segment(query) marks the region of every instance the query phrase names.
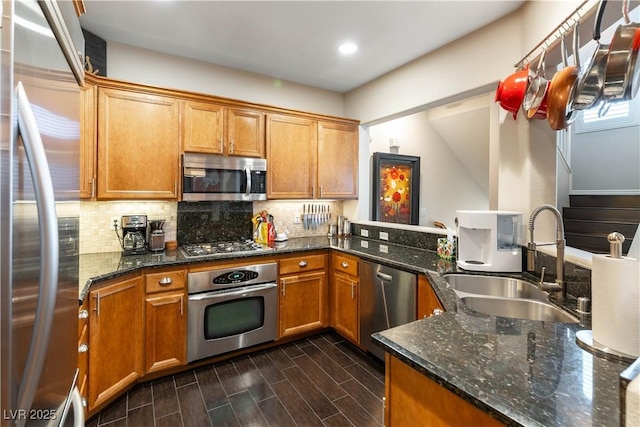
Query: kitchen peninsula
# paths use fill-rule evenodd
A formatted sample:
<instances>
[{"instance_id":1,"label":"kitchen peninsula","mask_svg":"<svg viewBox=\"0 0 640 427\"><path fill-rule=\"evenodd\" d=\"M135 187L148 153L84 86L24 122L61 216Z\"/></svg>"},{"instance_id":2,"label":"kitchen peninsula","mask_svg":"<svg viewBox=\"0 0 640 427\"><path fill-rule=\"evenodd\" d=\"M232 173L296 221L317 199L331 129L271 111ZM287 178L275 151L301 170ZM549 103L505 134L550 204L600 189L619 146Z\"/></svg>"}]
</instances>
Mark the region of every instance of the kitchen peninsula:
<instances>
[{"instance_id":1,"label":"kitchen peninsula","mask_svg":"<svg viewBox=\"0 0 640 427\"><path fill-rule=\"evenodd\" d=\"M488 416L499 424L514 425L618 425L620 408L618 376L628 364L598 358L578 347L575 341L575 333L589 323L584 317L579 325L504 318L478 314L467 309L441 276L456 271L455 262L439 259L434 251L384 242L385 252L379 250L383 242L353 237L346 239L316 237L291 239L270 252L252 256L256 258L319 251L350 254L364 260L376 261L423 275L427 278L445 311L442 315L433 316L373 335L373 341L389 353L387 371L392 381L398 364L409 374L406 384L413 388L409 396L419 399L423 397L419 387L426 380ZM118 253L81 255L83 289L81 297L93 286L98 286L101 282L134 272L143 268L186 267L212 260L187 260L177 251L160 255L120 258ZM422 412L412 412L409 407L420 411L427 398L410 406L396 401L398 390L387 385L387 425L393 425L398 415L424 417Z\"/></svg>"}]
</instances>

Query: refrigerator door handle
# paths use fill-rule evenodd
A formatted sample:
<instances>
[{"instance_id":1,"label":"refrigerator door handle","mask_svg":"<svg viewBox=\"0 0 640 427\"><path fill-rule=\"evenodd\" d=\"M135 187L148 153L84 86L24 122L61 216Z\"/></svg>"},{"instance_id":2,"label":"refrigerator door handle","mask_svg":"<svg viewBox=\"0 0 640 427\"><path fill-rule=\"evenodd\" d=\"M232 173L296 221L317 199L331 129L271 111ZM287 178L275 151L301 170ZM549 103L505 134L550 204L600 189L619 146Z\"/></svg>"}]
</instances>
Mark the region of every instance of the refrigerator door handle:
<instances>
[{"instance_id":1,"label":"refrigerator door handle","mask_svg":"<svg viewBox=\"0 0 640 427\"><path fill-rule=\"evenodd\" d=\"M30 171L33 182L39 221L40 247L40 268L39 293L34 326L27 358L18 395L17 408L30 411L40 379L48 346L55 306L58 281L59 254L58 237L58 228L53 184L50 173L43 142L36 123L35 117L22 83L18 82L16 91L18 115L18 127L21 134Z\"/></svg>"}]
</instances>

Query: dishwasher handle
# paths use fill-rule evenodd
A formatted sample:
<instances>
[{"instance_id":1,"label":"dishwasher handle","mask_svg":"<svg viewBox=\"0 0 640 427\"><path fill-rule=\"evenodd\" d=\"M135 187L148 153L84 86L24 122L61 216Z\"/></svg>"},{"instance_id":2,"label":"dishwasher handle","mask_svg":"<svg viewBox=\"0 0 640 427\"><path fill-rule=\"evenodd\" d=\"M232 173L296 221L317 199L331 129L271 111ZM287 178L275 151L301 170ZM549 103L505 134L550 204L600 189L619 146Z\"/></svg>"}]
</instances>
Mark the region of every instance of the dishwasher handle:
<instances>
[{"instance_id":1,"label":"dishwasher handle","mask_svg":"<svg viewBox=\"0 0 640 427\"><path fill-rule=\"evenodd\" d=\"M384 282L391 282L393 281L393 277L391 275L383 273L379 271L376 272L376 277L380 280Z\"/></svg>"}]
</instances>

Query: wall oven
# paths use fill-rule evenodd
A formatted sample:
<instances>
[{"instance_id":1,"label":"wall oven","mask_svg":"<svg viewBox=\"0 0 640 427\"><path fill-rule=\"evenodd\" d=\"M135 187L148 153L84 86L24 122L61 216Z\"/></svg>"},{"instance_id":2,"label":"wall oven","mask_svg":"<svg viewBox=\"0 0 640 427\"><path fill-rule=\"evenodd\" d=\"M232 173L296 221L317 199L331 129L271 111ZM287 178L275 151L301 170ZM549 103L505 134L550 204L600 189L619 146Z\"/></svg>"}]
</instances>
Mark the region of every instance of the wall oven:
<instances>
[{"instance_id":1,"label":"wall oven","mask_svg":"<svg viewBox=\"0 0 640 427\"><path fill-rule=\"evenodd\" d=\"M183 157L182 180L182 201L245 201L266 200L266 193L267 187L266 178L267 164L266 159L233 157L205 154L185 153Z\"/></svg>"},{"instance_id":2,"label":"wall oven","mask_svg":"<svg viewBox=\"0 0 640 427\"><path fill-rule=\"evenodd\" d=\"M187 357L189 362L266 342L275 340L277 335L277 262L194 272L188 274L188 322Z\"/></svg>"}]
</instances>

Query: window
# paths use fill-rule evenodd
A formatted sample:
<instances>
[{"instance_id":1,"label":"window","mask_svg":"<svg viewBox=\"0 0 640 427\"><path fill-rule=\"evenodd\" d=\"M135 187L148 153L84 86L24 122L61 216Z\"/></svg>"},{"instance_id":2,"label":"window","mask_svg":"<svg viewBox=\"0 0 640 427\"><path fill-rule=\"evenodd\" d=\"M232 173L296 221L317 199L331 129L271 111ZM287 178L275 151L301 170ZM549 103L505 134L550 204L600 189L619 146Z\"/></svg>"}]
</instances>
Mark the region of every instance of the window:
<instances>
[{"instance_id":1,"label":"window","mask_svg":"<svg viewBox=\"0 0 640 427\"><path fill-rule=\"evenodd\" d=\"M576 127L575 132L580 133L591 132L638 125L638 100L632 100L627 102L600 103L591 109L581 111L576 120Z\"/></svg>"}]
</instances>

